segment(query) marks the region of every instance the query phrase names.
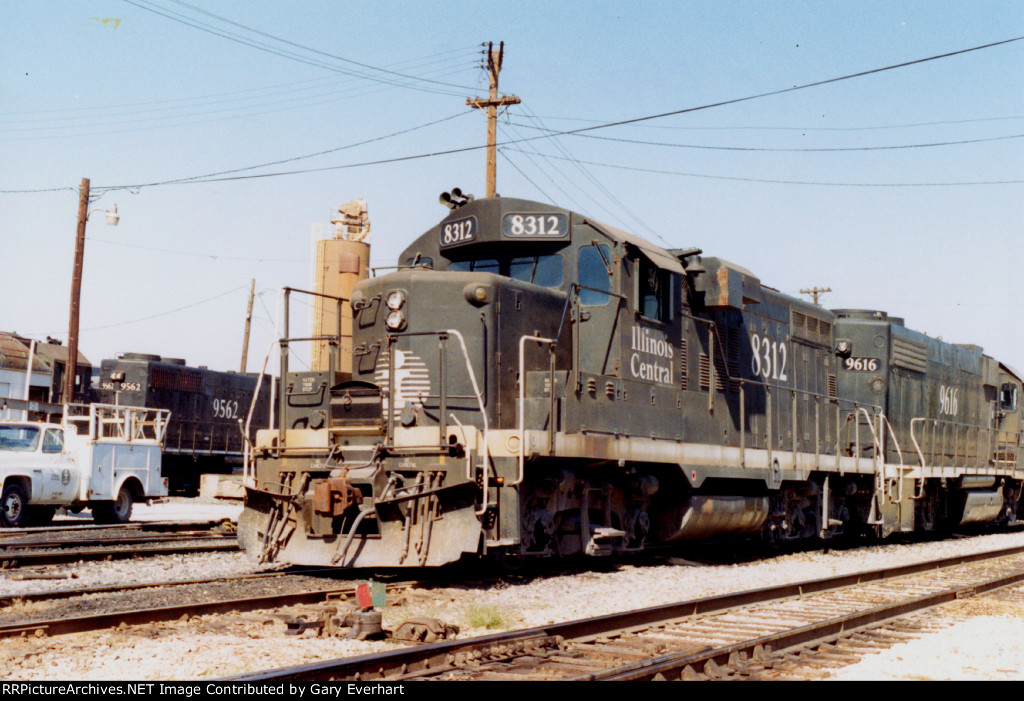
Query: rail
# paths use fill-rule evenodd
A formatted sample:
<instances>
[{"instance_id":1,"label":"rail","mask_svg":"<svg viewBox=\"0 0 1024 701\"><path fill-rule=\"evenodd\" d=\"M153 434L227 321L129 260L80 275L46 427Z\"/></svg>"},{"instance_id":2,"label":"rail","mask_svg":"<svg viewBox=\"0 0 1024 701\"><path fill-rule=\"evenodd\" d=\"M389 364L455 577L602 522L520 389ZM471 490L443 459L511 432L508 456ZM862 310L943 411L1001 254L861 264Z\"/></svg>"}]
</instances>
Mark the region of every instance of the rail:
<instances>
[{"instance_id":1,"label":"rail","mask_svg":"<svg viewBox=\"0 0 1024 701\"><path fill-rule=\"evenodd\" d=\"M531 670L539 670L552 655L544 651L545 646L554 651L568 649L567 643L609 645L597 654L605 661L589 665L580 653L568 661L582 664L562 665L561 676L554 674L550 678L578 678L584 667L602 668L618 657L606 674L648 670L647 680L653 676L655 664L702 653L724 665L729 651L664 632L667 626L689 621L710 624L699 637L719 637L720 630L709 616L740 611L754 605L769 606L810 599L814 595L841 592L849 599L849 591L858 587L887 583L916 574L930 575L945 568L1017 555L1021 548L1007 549L808 580L666 604L470 638L461 638L268 670L245 672L215 681L281 682L286 681L405 681L428 678L464 668L491 671L500 676L506 671L495 664L528 656L535 642L541 652L528 662ZM805 613L786 622L777 620L780 632L802 632L816 620L828 626L833 621L826 610ZM958 587L952 590L933 585L931 597L940 603L972 595L970 587ZM623 644L630 634L661 626L660 638L668 644L658 646L633 638ZM862 624L877 622L879 606L868 602L843 618L848 621L862 615L875 619ZM740 633L752 646L763 633L744 619L736 622ZM897 610L904 602L899 587L890 587L890 591L873 599L889 598L896 615L907 612ZM1013 570L1007 583L1017 583L1024 575ZM983 591L990 585L973 580L970 584ZM518 678L534 678L520 666ZM858 625L850 622L844 629L854 629ZM773 650L786 647L782 644L775 644ZM668 642L675 637L679 645ZM806 637L793 642L806 642Z\"/></svg>"}]
</instances>

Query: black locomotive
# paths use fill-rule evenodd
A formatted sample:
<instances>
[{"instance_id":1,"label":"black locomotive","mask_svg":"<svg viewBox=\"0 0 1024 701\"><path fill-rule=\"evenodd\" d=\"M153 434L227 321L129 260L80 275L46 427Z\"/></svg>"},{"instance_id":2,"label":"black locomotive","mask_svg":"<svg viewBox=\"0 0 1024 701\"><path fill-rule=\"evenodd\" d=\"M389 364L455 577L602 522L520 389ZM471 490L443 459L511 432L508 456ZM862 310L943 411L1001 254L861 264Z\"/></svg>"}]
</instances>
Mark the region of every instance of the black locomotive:
<instances>
[{"instance_id":1,"label":"black locomotive","mask_svg":"<svg viewBox=\"0 0 1024 701\"><path fill-rule=\"evenodd\" d=\"M621 554L698 538L737 536L780 541L927 530L945 533L972 524L1003 524L1018 519L1024 467L1021 460L1021 375L972 346L955 346L913 331L883 312L825 309L767 287L751 271L695 250L667 250L577 213L511 197L478 200L448 196L449 215L401 253L398 271L364 281L353 292L352 373L284 373L277 429L260 432L248 477L240 537L265 560L336 566L435 566L478 554L511 557Z\"/></svg>"},{"instance_id":2,"label":"black locomotive","mask_svg":"<svg viewBox=\"0 0 1024 701\"><path fill-rule=\"evenodd\" d=\"M242 465L246 444L245 424L252 408L254 414L249 422L249 441L253 438L258 427L267 425L270 402L270 377L259 383L259 375L216 371L201 367L188 367L184 360L139 353L122 353L115 359L102 360L97 384L93 389L93 402L165 409L171 410L163 454L163 476L168 477L171 491L192 495L198 492L200 475L206 473L228 474ZM257 400L252 402L258 384L260 388Z\"/></svg>"}]
</instances>

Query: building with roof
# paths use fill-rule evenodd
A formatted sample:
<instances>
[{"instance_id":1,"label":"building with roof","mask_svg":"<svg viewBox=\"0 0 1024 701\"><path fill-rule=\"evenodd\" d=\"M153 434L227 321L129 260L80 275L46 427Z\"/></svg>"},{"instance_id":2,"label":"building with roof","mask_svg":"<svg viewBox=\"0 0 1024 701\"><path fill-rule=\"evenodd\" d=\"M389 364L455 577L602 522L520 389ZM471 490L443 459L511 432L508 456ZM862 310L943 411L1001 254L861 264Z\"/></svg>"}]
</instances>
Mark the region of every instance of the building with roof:
<instances>
[{"instance_id":1,"label":"building with roof","mask_svg":"<svg viewBox=\"0 0 1024 701\"><path fill-rule=\"evenodd\" d=\"M68 356L68 349L55 339L48 338L44 341L25 338L16 333L0 332L0 401L9 398L45 402L60 402L61 387ZM91 362L79 351L77 358L76 393L81 393L89 386L92 370ZM4 409L0 412L0 418L20 418L20 411L11 416L10 410ZM31 357L31 373L29 367Z\"/></svg>"}]
</instances>

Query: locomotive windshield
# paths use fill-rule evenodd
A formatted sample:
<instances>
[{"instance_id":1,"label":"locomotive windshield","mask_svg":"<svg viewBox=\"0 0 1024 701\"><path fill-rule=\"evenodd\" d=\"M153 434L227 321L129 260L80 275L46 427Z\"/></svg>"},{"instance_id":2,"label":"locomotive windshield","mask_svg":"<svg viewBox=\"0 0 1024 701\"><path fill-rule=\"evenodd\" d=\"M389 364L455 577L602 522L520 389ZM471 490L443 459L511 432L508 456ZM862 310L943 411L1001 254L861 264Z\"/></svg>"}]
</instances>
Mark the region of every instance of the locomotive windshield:
<instances>
[{"instance_id":1,"label":"locomotive windshield","mask_svg":"<svg viewBox=\"0 0 1024 701\"><path fill-rule=\"evenodd\" d=\"M509 260L485 259L454 261L449 266L450 271L490 272L545 287L554 288L561 287L564 279L564 261L561 255L555 254L548 255L520 256Z\"/></svg>"}]
</instances>

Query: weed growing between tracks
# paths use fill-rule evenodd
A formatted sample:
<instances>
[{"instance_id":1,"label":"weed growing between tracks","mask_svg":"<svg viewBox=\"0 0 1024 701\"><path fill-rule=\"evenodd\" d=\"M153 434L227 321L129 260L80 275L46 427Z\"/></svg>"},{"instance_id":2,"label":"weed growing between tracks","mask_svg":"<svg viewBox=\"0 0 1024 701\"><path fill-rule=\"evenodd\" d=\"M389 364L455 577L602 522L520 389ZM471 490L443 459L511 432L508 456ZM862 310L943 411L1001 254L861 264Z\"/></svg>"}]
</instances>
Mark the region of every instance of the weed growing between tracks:
<instances>
[{"instance_id":1,"label":"weed growing between tracks","mask_svg":"<svg viewBox=\"0 0 1024 701\"><path fill-rule=\"evenodd\" d=\"M482 628L490 630L497 629L510 629L513 625L513 621L509 615L499 607L492 605L476 605L468 608L466 612L466 616L471 627L476 628Z\"/></svg>"}]
</instances>

